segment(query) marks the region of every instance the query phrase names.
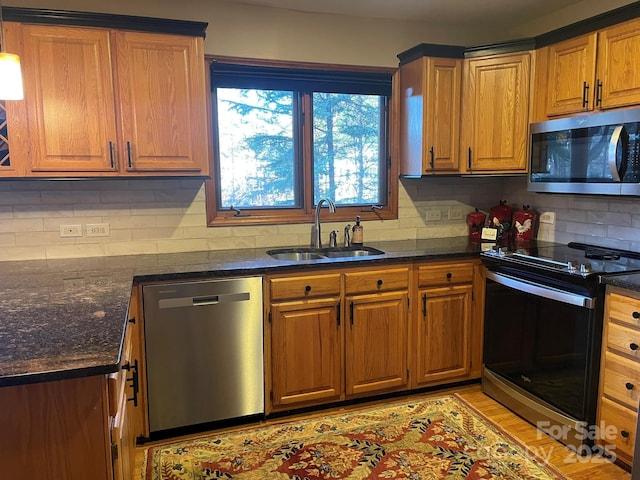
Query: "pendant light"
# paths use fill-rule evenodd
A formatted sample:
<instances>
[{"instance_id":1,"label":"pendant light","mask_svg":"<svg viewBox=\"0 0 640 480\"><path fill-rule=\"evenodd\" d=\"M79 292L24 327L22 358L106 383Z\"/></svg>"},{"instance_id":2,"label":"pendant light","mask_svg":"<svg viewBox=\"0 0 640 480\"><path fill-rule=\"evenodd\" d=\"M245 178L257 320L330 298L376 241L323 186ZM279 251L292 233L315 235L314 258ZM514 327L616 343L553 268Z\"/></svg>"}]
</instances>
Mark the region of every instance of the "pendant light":
<instances>
[{"instance_id":1,"label":"pendant light","mask_svg":"<svg viewBox=\"0 0 640 480\"><path fill-rule=\"evenodd\" d=\"M20 59L18 55L5 52L3 17L2 6L0 1L0 100L19 100L23 99L23 84L20 63Z\"/></svg>"}]
</instances>

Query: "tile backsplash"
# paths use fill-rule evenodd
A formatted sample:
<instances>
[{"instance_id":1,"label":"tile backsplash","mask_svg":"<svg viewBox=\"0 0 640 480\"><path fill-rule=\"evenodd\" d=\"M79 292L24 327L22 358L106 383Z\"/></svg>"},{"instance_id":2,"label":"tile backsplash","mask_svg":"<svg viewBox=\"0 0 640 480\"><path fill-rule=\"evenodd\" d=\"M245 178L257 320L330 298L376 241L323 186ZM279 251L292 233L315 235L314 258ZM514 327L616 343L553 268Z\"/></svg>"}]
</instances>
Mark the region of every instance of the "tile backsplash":
<instances>
[{"instance_id":1,"label":"tile backsplash","mask_svg":"<svg viewBox=\"0 0 640 480\"><path fill-rule=\"evenodd\" d=\"M0 182L0 260L85 257L146 253L159 253L237 248L262 248L310 244L311 224L224 227L206 228L204 183L197 179L115 179L111 180L8 180ZM419 179L401 179L399 193L399 219L363 222L365 242L425 238L442 238L467 235L466 215L476 207L486 211L503 198L515 209L526 203L538 211L553 211L557 215L551 233L558 242L579 241L602 244L640 251L640 217L639 200L635 198L532 194L526 191L526 181L522 178L483 177L477 178L430 177ZM109 223L110 237L87 237L87 224ZM82 225L82 237L60 237L60 225ZM331 229L338 229L340 242L345 222L330 222L328 218L322 225L326 237Z\"/></svg>"}]
</instances>

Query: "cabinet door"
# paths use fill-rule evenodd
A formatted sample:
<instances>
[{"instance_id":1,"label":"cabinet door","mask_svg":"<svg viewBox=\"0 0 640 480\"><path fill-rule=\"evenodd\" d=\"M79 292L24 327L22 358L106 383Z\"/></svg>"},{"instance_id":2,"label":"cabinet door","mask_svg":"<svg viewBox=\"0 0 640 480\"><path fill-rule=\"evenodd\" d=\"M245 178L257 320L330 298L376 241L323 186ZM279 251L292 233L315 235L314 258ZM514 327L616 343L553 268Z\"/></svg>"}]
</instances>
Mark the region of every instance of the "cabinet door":
<instances>
[{"instance_id":1,"label":"cabinet door","mask_svg":"<svg viewBox=\"0 0 640 480\"><path fill-rule=\"evenodd\" d=\"M638 64L638 53L640 49L640 19L628 22L600 31L598 39L598 79L601 83L598 101L599 108L612 108L640 104L640 68Z\"/></svg>"},{"instance_id":2,"label":"cabinet door","mask_svg":"<svg viewBox=\"0 0 640 480\"><path fill-rule=\"evenodd\" d=\"M120 114L122 125L120 148L126 171L190 171L205 175L208 171L208 146L207 107L202 39L186 36L129 32L117 32L116 37Z\"/></svg>"},{"instance_id":3,"label":"cabinet door","mask_svg":"<svg viewBox=\"0 0 640 480\"><path fill-rule=\"evenodd\" d=\"M401 175L419 175L441 171L449 173L458 170L458 139L460 115L460 98L462 67L462 60L424 57L400 67L400 76L402 100L401 105Z\"/></svg>"},{"instance_id":4,"label":"cabinet door","mask_svg":"<svg viewBox=\"0 0 640 480\"><path fill-rule=\"evenodd\" d=\"M408 295L406 291L354 296L347 297L348 317L349 324L346 328L346 394L351 395L402 388L406 386L408 378L407 365L407 353Z\"/></svg>"},{"instance_id":5,"label":"cabinet door","mask_svg":"<svg viewBox=\"0 0 640 480\"><path fill-rule=\"evenodd\" d=\"M547 94L547 115L561 115L585 111L593 109L594 103L596 52L596 41L597 35L592 33L549 46L549 58Z\"/></svg>"},{"instance_id":6,"label":"cabinet door","mask_svg":"<svg viewBox=\"0 0 640 480\"><path fill-rule=\"evenodd\" d=\"M146 393L146 366L144 353L144 319L142 311L142 307L140 285L134 285L132 289L128 315L131 340L131 353L130 370L126 373L129 380L127 386L127 394L130 399L128 403L131 411L131 417L130 422L132 426L133 438L142 437L149 438L149 431L147 414Z\"/></svg>"},{"instance_id":7,"label":"cabinet door","mask_svg":"<svg viewBox=\"0 0 640 480\"><path fill-rule=\"evenodd\" d=\"M471 297L472 285L460 285L450 287L427 289L419 292L420 304L420 313L417 324L416 379L417 385L448 380L468 375L470 371Z\"/></svg>"},{"instance_id":8,"label":"cabinet door","mask_svg":"<svg viewBox=\"0 0 640 480\"><path fill-rule=\"evenodd\" d=\"M114 480L129 480L133 478L135 467L135 438L133 433L132 416L133 412L132 408L127 400L126 394L123 394L120 399L117 413L113 420L113 425L111 429L111 435L112 449L117 451L112 460Z\"/></svg>"},{"instance_id":9,"label":"cabinet door","mask_svg":"<svg viewBox=\"0 0 640 480\"><path fill-rule=\"evenodd\" d=\"M340 300L336 298L305 300L276 304L272 305L271 312L272 323L271 327L272 377L273 407L340 399L342 392L342 342L343 338L340 311Z\"/></svg>"},{"instance_id":10,"label":"cabinet door","mask_svg":"<svg viewBox=\"0 0 640 480\"><path fill-rule=\"evenodd\" d=\"M461 143L461 157L467 173L525 172L527 168L528 113L530 74L530 53L519 54L467 60L465 64L465 77L461 135L464 136Z\"/></svg>"},{"instance_id":11,"label":"cabinet door","mask_svg":"<svg viewBox=\"0 0 640 480\"><path fill-rule=\"evenodd\" d=\"M31 141L31 169L36 172L93 172L114 171L116 167L114 156L116 138L116 121L109 30L39 25L22 25L24 59L22 63L25 93Z\"/></svg>"},{"instance_id":12,"label":"cabinet door","mask_svg":"<svg viewBox=\"0 0 640 480\"><path fill-rule=\"evenodd\" d=\"M462 67L462 60L439 58L429 58L428 65L427 99L430 105L426 119L426 154L427 166L435 172L440 171L452 172L458 170L458 151L460 112L460 98Z\"/></svg>"}]
</instances>

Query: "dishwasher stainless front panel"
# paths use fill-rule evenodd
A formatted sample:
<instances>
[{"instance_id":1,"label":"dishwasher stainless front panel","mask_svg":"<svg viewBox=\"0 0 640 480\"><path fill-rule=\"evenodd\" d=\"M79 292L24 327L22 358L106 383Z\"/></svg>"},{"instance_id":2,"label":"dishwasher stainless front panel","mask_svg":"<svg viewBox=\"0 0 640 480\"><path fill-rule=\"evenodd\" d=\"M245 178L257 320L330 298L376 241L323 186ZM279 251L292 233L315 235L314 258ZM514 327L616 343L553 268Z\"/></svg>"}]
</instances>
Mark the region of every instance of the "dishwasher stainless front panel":
<instances>
[{"instance_id":1,"label":"dishwasher stainless front panel","mask_svg":"<svg viewBox=\"0 0 640 480\"><path fill-rule=\"evenodd\" d=\"M148 408L150 433L215 421L264 413L262 277L251 277L143 286Z\"/></svg>"}]
</instances>

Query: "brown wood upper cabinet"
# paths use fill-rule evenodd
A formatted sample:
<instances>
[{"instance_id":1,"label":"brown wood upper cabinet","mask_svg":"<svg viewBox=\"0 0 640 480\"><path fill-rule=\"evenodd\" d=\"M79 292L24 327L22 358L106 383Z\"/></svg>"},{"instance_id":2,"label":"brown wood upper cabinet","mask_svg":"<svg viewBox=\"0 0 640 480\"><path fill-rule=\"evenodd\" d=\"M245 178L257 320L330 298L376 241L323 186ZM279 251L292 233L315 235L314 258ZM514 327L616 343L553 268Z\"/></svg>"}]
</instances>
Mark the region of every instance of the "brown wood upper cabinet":
<instances>
[{"instance_id":1,"label":"brown wood upper cabinet","mask_svg":"<svg viewBox=\"0 0 640 480\"><path fill-rule=\"evenodd\" d=\"M458 145L460 122L460 97L462 77L462 60L445 58L429 57L424 56L400 66L400 88L401 92L400 119L400 175L419 176L424 174L455 173L459 171Z\"/></svg>"},{"instance_id":2,"label":"brown wood upper cabinet","mask_svg":"<svg viewBox=\"0 0 640 480\"><path fill-rule=\"evenodd\" d=\"M546 77L546 116L564 115L600 109L614 108L640 104L640 69L636 65L636 54L640 49L640 19L636 19L552 45L541 50L541 59L546 58L546 69L542 66L537 74ZM544 86L545 78L538 80L538 86Z\"/></svg>"},{"instance_id":3,"label":"brown wood upper cabinet","mask_svg":"<svg viewBox=\"0 0 640 480\"><path fill-rule=\"evenodd\" d=\"M207 101L202 37L149 33L80 27L23 24L7 22L5 26L7 48L22 55L25 93L25 102L12 102L9 113L16 136L30 139L26 146L12 141L12 157L26 163L23 175L44 176L208 175Z\"/></svg>"},{"instance_id":4,"label":"brown wood upper cabinet","mask_svg":"<svg viewBox=\"0 0 640 480\"><path fill-rule=\"evenodd\" d=\"M461 172L466 174L509 173L524 173L527 169L527 141L528 137L531 54L527 51L518 53L465 59L462 104L462 117L460 139Z\"/></svg>"}]
</instances>

